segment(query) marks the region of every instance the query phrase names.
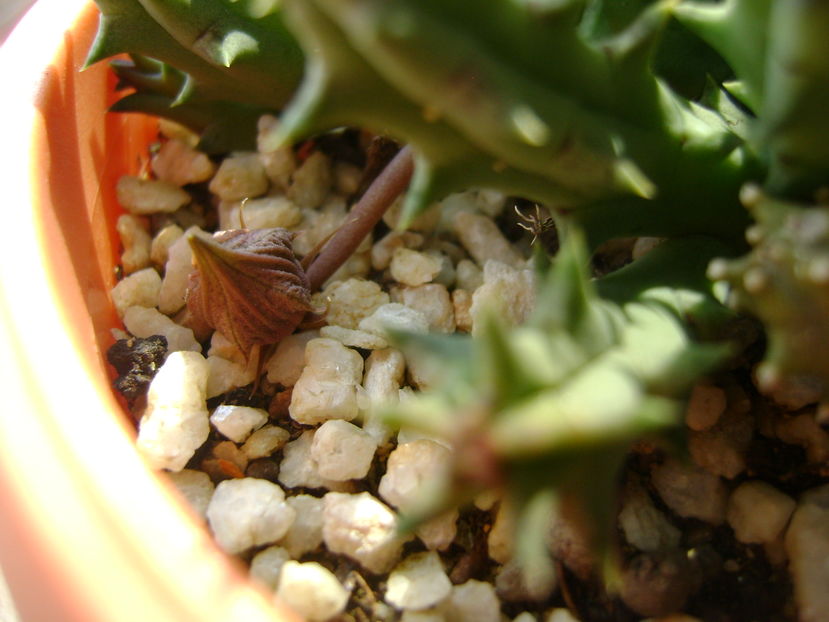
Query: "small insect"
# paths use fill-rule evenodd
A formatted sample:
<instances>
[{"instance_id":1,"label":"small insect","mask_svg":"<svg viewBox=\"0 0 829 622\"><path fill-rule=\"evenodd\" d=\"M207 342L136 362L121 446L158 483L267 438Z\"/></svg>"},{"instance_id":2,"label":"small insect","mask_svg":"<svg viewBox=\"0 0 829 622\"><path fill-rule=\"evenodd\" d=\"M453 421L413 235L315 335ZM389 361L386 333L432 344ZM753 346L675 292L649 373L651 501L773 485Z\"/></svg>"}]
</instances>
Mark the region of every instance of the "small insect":
<instances>
[{"instance_id":1,"label":"small insect","mask_svg":"<svg viewBox=\"0 0 829 622\"><path fill-rule=\"evenodd\" d=\"M552 253L556 251L558 247L558 238L555 223L553 218L545 215L546 209L542 208L539 204L534 204L534 213L525 214L518 205L514 205L514 209L520 221L515 224L534 235L531 244L534 244L540 240L545 249Z\"/></svg>"}]
</instances>

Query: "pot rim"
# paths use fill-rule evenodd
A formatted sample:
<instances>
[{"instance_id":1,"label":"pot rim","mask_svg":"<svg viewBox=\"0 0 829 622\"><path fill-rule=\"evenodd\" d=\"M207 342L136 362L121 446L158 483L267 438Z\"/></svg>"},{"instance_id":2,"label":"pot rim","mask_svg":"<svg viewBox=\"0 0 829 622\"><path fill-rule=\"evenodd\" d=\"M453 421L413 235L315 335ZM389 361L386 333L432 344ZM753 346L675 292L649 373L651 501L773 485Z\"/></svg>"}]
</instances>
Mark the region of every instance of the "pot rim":
<instances>
[{"instance_id":1,"label":"pot rim","mask_svg":"<svg viewBox=\"0 0 829 622\"><path fill-rule=\"evenodd\" d=\"M109 146L113 128L121 127L146 138L146 122L126 117L104 121L105 96L113 82L104 64L77 75L97 22L97 9L85 0L38 0L0 48L0 70L8 93L0 126L6 148L19 155L7 159L3 172L7 240L0 244L0 365L4 402L0 410L0 562L22 620L128 621L295 620L294 615L273 606L271 595L249 582L243 569L218 550L202 524L167 483L151 471L133 447L134 433L111 391L101 351L101 328L81 313L90 309L113 318L107 290L93 286L113 280L111 256L117 244L87 230L86 236L96 249L89 274L80 274L66 243L76 229L75 219L59 213L55 194L61 174L80 175L85 183L77 191L79 216L100 214L111 200L101 182L102 146ZM98 110L86 109L89 99ZM59 42L57 49L43 42Z\"/></svg>"}]
</instances>

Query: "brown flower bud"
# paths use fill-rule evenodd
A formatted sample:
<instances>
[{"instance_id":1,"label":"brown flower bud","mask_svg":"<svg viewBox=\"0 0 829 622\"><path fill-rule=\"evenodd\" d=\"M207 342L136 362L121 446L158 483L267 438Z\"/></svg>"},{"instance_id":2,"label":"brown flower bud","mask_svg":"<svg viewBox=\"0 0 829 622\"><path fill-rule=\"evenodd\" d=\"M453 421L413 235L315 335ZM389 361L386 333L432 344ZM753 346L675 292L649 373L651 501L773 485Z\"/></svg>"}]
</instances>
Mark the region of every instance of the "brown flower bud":
<instances>
[{"instance_id":1,"label":"brown flower bud","mask_svg":"<svg viewBox=\"0 0 829 622\"><path fill-rule=\"evenodd\" d=\"M209 241L192 235L189 242L193 252L195 269L190 276L187 305L194 318L221 332L247 356L254 345L274 344L293 332L310 309L310 294L308 281L304 271L291 249L292 233L282 228L255 230L234 230L223 232Z\"/></svg>"}]
</instances>

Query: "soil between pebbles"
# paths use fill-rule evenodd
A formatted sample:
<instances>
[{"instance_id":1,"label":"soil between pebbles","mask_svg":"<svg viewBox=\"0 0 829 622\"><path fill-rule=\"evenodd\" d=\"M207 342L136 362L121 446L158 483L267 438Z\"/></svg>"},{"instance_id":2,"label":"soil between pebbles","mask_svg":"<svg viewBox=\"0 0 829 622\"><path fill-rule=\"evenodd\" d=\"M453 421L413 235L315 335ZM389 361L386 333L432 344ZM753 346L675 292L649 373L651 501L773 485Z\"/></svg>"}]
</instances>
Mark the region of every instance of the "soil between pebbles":
<instances>
[{"instance_id":1,"label":"soil between pebbles","mask_svg":"<svg viewBox=\"0 0 829 622\"><path fill-rule=\"evenodd\" d=\"M251 565L253 578L263 581L310 619L361 620L543 620L622 621L647 619L721 621L821 620L820 586L829 586L828 570L791 556L813 545L818 552L829 547L829 534L819 521L791 518L814 510L829 525L829 435L815 423L809 397L758 395L750 375L764 348L760 333L738 363L697 385L690 396L684 432L690 454L685 462L645 444L634 449L620 478L619 543L627 566L620 594L606 594L576 536L552 528L550 547L557 560L557 581L532 595L511 563L507 521L495 495L446 518L429 534L402 541L376 558L342 544L334 533L348 528L393 534L380 518L336 518L335 502L370 498L391 515L438 465L446 451L442 439L427 439L409 430L391 431L371 416L372 403L400 399L430 383L428 377L386 344L382 328L369 319L382 307L411 330L474 332L476 310L493 298L513 321L520 321L535 298L526 259L536 233L548 249L555 249L555 235L526 202L487 191L471 191L448 198L403 234L394 231L396 208L315 298L315 304L327 310L329 327L288 340L264 366L265 374L255 385L251 364L220 335L195 335L187 326L184 298L190 258L183 236L233 228L284 227L297 232L293 248L302 257L345 219L347 205L366 183L368 137L351 129L290 151L236 154L218 163L193 150L193 137L179 127L166 123L152 156L152 177L123 179L118 194L127 212L117 224L124 248L121 279L112 298L127 327L110 353L120 389L139 423L139 449L158 467L168 472L223 547ZM653 240L621 240L593 258L596 273L611 271L646 250ZM309 355L307 343L320 336L314 347L354 361L352 369L324 370ZM344 402L306 395L314 404L298 405L314 378L348 394ZM229 494L233 482L269 482L233 493L242 517L227 516L215 491ZM419 449L383 484L391 456L408 442ZM413 590L400 596L393 586L403 576L412 584L443 591L438 602ZM364 475L350 479L335 477L355 465L354 446L369 457ZM191 362L201 373L200 388L168 385L193 376ZM317 433L336 420L349 437ZM150 429L148 413L169 418ZM280 572L291 587L279 591ZM218 407L236 407L217 417Z\"/></svg>"}]
</instances>

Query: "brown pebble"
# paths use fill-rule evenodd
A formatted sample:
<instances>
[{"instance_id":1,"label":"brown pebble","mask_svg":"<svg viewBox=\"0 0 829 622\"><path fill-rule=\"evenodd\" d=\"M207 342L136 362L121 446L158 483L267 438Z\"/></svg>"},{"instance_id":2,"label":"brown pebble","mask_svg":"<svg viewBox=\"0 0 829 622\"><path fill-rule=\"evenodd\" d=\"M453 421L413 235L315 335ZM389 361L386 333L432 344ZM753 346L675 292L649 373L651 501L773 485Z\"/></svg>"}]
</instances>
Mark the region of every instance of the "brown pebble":
<instances>
[{"instance_id":1,"label":"brown pebble","mask_svg":"<svg viewBox=\"0 0 829 622\"><path fill-rule=\"evenodd\" d=\"M222 463L226 463L229 461L222 459L208 458L201 461L199 465L199 469L208 475L214 484L217 484L222 481L233 478L233 476L228 474Z\"/></svg>"},{"instance_id":2,"label":"brown pebble","mask_svg":"<svg viewBox=\"0 0 829 622\"><path fill-rule=\"evenodd\" d=\"M260 458L250 462L245 472L245 476L267 480L278 484L279 466L277 462L268 458Z\"/></svg>"},{"instance_id":3,"label":"brown pebble","mask_svg":"<svg viewBox=\"0 0 829 622\"><path fill-rule=\"evenodd\" d=\"M291 401L292 389L288 388L286 390L276 393L271 400L268 409L270 417L274 419L281 419L289 416L288 409Z\"/></svg>"},{"instance_id":4,"label":"brown pebble","mask_svg":"<svg viewBox=\"0 0 829 622\"><path fill-rule=\"evenodd\" d=\"M638 614L651 617L664 616L679 611L687 599L693 586L689 564L686 557L679 551L672 551L659 554L644 554L637 556L623 572L620 593L621 600L632 610Z\"/></svg>"}]
</instances>

